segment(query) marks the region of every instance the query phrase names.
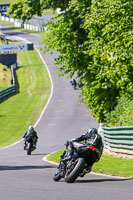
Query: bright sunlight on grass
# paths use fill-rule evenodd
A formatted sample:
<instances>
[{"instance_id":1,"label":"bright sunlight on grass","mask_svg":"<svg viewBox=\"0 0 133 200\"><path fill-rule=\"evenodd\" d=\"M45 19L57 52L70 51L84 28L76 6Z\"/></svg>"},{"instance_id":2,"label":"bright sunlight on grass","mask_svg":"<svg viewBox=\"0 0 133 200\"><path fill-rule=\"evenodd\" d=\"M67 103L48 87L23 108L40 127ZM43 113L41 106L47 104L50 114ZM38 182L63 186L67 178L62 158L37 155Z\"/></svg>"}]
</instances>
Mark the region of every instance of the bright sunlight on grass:
<instances>
[{"instance_id":1,"label":"bright sunlight on grass","mask_svg":"<svg viewBox=\"0 0 133 200\"><path fill-rule=\"evenodd\" d=\"M0 63L0 90L2 90L6 88L11 86L11 73L10 69L6 66L5 66Z\"/></svg>"},{"instance_id":2,"label":"bright sunlight on grass","mask_svg":"<svg viewBox=\"0 0 133 200\"><path fill-rule=\"evenodd\" d=\"M30 125L35 123L42 111L46 104L50 94L50 82L47 71L38 54L36 51L28 51L26 52L20 52L18 58L19 56L19 64L20 68L16 71L19 84L19 93L11 97L7 100L0 104L0 147L5 147L3 146L9 145L15 142L21 138L24 132L27 128Z\"/></svg>"},{"instance_id":3,"label":"bright sunlight on grass","mask_svg":"<svg viewBox=\"0 0 133 200\"><path fill-rule=\"evenodd\" d=\"M106 174L111 175L127 177L133 177L133 159L129 159L114 157L107 155L102 155L100 161L94 164L92 170L94 172ZM47 160L52 161L58 163L59 163L61 153L62 154L64 150L64 149L51 154L48 157L47 155Z\"/></svg>"}]
</instances>

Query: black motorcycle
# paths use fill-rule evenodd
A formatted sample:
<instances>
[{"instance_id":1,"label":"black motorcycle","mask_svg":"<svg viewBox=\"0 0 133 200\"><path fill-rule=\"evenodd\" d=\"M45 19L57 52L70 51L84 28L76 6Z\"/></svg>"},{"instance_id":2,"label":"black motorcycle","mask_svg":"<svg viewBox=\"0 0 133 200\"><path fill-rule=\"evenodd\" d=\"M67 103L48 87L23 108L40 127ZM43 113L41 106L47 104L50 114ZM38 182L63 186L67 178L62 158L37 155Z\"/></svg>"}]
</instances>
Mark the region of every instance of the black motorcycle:
<instances>
[{"instance_id":1,"label":"black motorcycle","mask_svg":"<svg viewBox=\"0 0 133 200\"><path fill-rule=\"evenodd\" d=\"M70 82L74 89L76 89L77 85L77 81L74 79L73 78Z\"/></svg>"},{"instance_id":2,"label":"black motorcycle","mask_svg":"<svg viewBox=\"0 0 133 200\"><path fill-rule=\"evenodd\" d=\"M34 142L32 138L27 138L24 146L24 150L28 151L27 152L27 155L31 155L31 152L35 150L36 148L34 144Z\"/></svg>"},{"instance_id":3,"label":"black motorcycle","mask_svg":"<svg viewBox=\"0 0 133 200\"><path fill-rule=\"evenodd\" d=\"M72 183L79 177L77 176L83 177L85 174L90 172L93 164L94 163L93 156L95 151L95 147L93 146L89 146L85 145L75 142L73 142L73 151L70 159L66 161L66 163L63 162L61 157L61 159L59 165L57 168L56 172L53 178L54 181L58 181L62 178L64 178L66 183Z\"/></svg>"}]
</instances>

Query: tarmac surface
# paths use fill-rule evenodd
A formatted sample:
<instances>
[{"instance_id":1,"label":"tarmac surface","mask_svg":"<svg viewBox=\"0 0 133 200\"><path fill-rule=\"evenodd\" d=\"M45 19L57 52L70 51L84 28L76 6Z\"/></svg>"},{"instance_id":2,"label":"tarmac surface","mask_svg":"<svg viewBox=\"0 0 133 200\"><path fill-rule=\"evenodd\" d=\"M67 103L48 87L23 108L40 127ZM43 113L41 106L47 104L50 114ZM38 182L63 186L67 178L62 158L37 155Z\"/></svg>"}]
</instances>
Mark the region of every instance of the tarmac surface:
<instances>
[{"instance_id":1,"label":"tarmac surface","mask_svg":"<svg viewBox=\"0 0 133 200\"><path fill-rule=\"evenodd\" d=\"M65 141L75 137L79 136L87 131L89 127L99 127L99 125L91 115L90 110L86 109L85 105L80 104L80 98L78 98L79 90L74 90L71 85L69 80L63 80L63 78L57 78L55 71L57 70L57 66L52 66L53 60L56 55L43 54L39 49L40 45L38 43L41 39L40 37L23 33L12 31L9 29L1 28L3 33L10 36L20 37L34 43L35 47L39 50L41 57L45 62L51 77L52 85L51 97L47 106L44 110L39 121L35 124L35 128L38 133L39 138L36 150L28 157L23 149L23 141L20 142L8 148L0 149L0 200L26 200L30 199L35 200L80 200L80 199L84 200L88 199L95 200L133 200L133 192L132 188L133 184L133 179L100 175L91 173L82 178L78 178L73 184L66 184L62 178L60 182L53 182L53 176L56 170L56 165L43 160L43 157L54 151L64 148Z\"/></svg>"}]
</instances>

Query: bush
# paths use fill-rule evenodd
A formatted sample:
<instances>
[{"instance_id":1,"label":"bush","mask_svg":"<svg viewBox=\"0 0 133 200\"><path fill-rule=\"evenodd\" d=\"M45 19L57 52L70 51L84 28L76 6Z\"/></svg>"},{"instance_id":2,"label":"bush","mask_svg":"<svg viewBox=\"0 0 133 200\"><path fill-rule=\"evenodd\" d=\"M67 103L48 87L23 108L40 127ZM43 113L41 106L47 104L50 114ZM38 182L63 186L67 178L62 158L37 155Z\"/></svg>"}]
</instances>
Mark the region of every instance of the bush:
<instances>
[{"instance_id":1,"label":"bush","mask_svg":"<svg viewBox=\"0 0 133 200\"><path fill-rule=\"evenodd\" d=\"M87 48L86 49L90 58L86 73L84 77L84 82L86 83L82 91L82 95L86 104L90 107L92 111L92 115L96 117L100 123L106 121L106 113L112 112L117 105L117 101L122 95L129 96L133 94L133 75L132 71L133 65L133 59L132 55L133 49L133 11L132 13L133 2L130 0L102 0L100 1L93 1L90 10L86 15L86 21L84 26L87 31L88 29L88 40L86 43Z\"/></svg>"},{"instance_id":2,"label":"bush","mask_svg":"<svg viewBox=\"0 0 133 200\"><path fill-rule=\"evenodd\" d=\"M106 115L107 119L105 123L103 124L106 126L128 126L133 125L133 100L128 98L129 97L122 96L124 97L121 97L118 103L118 104L115 109L111 112L107 114Z\"/></svg>"}]
</instances>

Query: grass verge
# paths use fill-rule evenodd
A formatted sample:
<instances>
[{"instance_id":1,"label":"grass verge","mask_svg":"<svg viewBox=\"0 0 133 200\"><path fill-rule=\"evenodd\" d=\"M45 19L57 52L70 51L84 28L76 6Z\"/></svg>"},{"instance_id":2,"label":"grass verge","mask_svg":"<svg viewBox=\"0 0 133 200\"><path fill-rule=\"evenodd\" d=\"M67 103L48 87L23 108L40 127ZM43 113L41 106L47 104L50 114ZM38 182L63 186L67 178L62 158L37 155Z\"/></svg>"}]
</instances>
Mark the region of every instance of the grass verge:
<instances>
[{"instance_id":1,"label":"grass verge","mask_svg":"<svg viewBox=\"0 0 133 200\"><path fill-rule=\"evenodd\" d=\"M5 101L0 104L0 147L3 147L11 144L19 140L28 127L30 125L34 124L40 115L42 111L46 104L50 94L50 91L51 87L49 77L46 69L37 52L37 51L33 50L35 51L27 51L19 52L18 56L20 69L16 70L16 71L19 84L19 93L11 97Z\"/></svg>"},{"instance_id":2,"label":"grass verge","mask_svg":"<svg viewBox=\"0 0 133 200\"><path fill-rule=\"evenodd\" d=\"M6 89L6 88L11 86L11 73L10 69L6 66L5 66L0 63L0 91L4 89Z\"/></svg>"},{"instance_id":3,"label":"grass verge","mask_svg":"<svg viewBox=\"0 0 133 200\"><path fill-rule=\"evenodd\" d=\"M129 159L113 157L105 154L104 156L103 154L100 160L100 161L94 164L92 170L94 172L101 173L109 175L119 176L124 177L133 177L133 168L132 170L133 163L133 159ZM59 163L61 153L62 154L64 150L65 149L62 149L47 156L47 160L52 161L58 163Z\"/></svg>"}]
</instances>

